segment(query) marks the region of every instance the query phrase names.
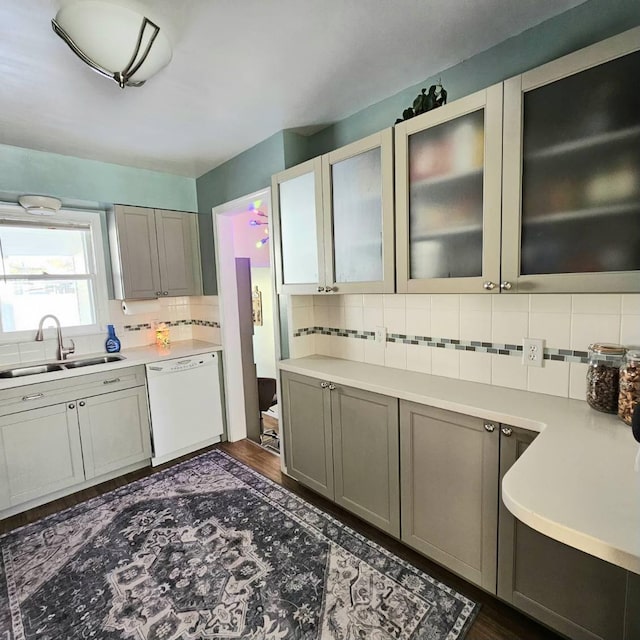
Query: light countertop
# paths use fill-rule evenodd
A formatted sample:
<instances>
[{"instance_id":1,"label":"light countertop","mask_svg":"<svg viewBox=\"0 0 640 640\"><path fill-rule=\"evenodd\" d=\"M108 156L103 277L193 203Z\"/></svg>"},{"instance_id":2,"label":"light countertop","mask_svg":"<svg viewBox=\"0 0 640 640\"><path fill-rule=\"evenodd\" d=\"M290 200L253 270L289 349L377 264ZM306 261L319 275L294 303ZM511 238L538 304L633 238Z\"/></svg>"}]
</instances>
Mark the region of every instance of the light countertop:
<instances>
[{"instance_id":1,"label":"light countertop","mask_svg":"<svg viewBox=\"0 0 640 640\"><path fill-rule=\"evenodd\" d=\"M503 478L502 495L505 505L519 520L545 535L636 573L640 572L640 445L634 440L630 429L615 416L600 413L591 409L586 402L356 362L323 356L310 357L281 361L280 369L440 408L535 431L541 433Z\"/></svg>"},{"instance_id":2,"label":"light countertop","mask_svg":"<svg viewBox=\"0 0 640 640\"><path fill-rule=\"evenodd\" d=\"M119 353L124 359L109 363L101 364L78 368L7 379L0 379L0 391L7 389L61 379L65 379L98 372L135 366L175 358L189 357L197 354L213 352L223 350L221 345L195 340L172 342L168 348L160 348L154 345L123 350ZM101 353L99 354L85 354L68 359L69 362L98 355L102 356L107 354ZM28 366L33 363L24 363L16 366Z\"/></svg>"}]
</instances>

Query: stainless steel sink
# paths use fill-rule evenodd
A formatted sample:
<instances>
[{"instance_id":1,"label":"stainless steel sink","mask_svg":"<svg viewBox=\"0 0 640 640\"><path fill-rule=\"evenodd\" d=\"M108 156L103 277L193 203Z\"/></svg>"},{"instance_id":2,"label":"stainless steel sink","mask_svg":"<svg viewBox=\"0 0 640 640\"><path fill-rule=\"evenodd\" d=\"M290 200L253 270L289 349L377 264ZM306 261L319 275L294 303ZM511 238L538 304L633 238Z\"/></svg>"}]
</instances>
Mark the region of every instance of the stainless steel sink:
<instances>
[{"instance_id":1,"label":"stainless steel sink","mask_svg":"<svg viewBox=\"0 0 640 640\"><path fill-rule=\"evenodd\" d=\"M60 371L64 370L64 366L56 363L49 363L47 364L42 364L16 367L0 371L0 378L14 378L50 372Z\"/></svg>"},{"instance_id":2,"label":"stainless steel sink","mask_svg":"<svg viewBox=\"0 0 640 640\"><path fill-rule=\"evenodd\" d=\"M105 355L107 356L92 357L65 362L45 363L18 366L8 369L0 370L0 379L14 378L64 370L95 365L105 364L123 360L125 357L121 355Z\"/></svg>"},{"instance_id":3,"label":"stainless steel sink","mask_svg":"<svg viewBox=\"0 0 640 640\"><path fill-rule=\"evenodd\" d=\"M107 356L94 357L69 361L64 363L64 368L69 369L88 366L111 363L123 360L126 357L119 355L105 355Z\"/></svg>"}]
</instances>

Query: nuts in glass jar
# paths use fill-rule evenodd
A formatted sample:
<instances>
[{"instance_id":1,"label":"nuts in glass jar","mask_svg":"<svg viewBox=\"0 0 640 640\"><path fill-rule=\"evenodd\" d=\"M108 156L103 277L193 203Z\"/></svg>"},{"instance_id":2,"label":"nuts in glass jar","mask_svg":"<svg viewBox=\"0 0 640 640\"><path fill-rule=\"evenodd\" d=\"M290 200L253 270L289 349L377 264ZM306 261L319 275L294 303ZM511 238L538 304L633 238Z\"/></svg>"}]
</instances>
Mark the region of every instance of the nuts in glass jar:
<instances>
[{"instance_id":1,"label":"nuts in glass jar","mask_svg":"<svg viewBox=\"0 0 640 640\"><path fill-rule=\"evenodd\" d=\"M625 363L621 366L620 371L618 409L618 415L626 424L631 425L632 417L635 406L640 403L640 349L632 349L627 352Z\"/></svg>"},{"instance_id":2,"label":"nuts in glass jar","mask_svg":"<svg viewBox=\"0 0 640 640\"><path fill-rule=\"evenodd\" d=\"M625 351L624 346L612 344L594 343L589 346L589 361L587 373L587 387L586 400L591 407L599 411L616 414L618 407L619 385L619 370Z\"/></svg>"}]
</instances>

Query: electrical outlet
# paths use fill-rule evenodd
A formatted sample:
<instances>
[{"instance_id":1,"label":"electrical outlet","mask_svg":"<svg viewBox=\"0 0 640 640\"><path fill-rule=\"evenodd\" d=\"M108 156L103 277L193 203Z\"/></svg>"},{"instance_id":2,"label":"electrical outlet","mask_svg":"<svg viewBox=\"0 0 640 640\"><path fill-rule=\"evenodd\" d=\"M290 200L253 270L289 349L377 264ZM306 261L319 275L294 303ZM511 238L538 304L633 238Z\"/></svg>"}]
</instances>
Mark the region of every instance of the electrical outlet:
<instances>
[{"instance_id":1,"label":"electrical outlet","mask_svg":"<svg viewBox=\"0 0 640 640\"><path fill-rule=\"evenodd\" d=\"M544 339L528 338L523 338L523 366L541 367L543 366L544 352Z\"/></svg>"},{"instance_id":2,"label":"electrical outlet","mask_svg":"<svg viewBox=\"0 0 640 640\"><path fill-rule=\"evenodd\" d=\"M387 331L385 327L376 327L375 330L375 339L376 343L383 344L385 344L387 339Z\"/></svg>"}]
</instances>

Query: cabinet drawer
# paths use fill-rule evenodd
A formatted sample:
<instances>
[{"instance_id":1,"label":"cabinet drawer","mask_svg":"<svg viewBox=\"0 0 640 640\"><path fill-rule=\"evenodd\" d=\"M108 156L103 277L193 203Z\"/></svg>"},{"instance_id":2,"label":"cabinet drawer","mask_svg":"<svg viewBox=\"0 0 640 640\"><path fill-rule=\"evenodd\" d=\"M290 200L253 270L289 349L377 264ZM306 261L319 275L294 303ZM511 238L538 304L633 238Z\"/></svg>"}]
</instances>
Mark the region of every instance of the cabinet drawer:
<instances>
[{"instance_id":1,"label":"cabinet drawer","mask_svg":"<svg viewBox=\"0 0 640 640\"><path fill-rule=\"evenodd\" d=\"M28 384L3 391L0 403L0 416L6 415L39 408L66 401L83 397L89 397L107 392L116 391L146 384L143 365L121 369L117 369L34 384Z\"/></svg>"}]
</instances>

